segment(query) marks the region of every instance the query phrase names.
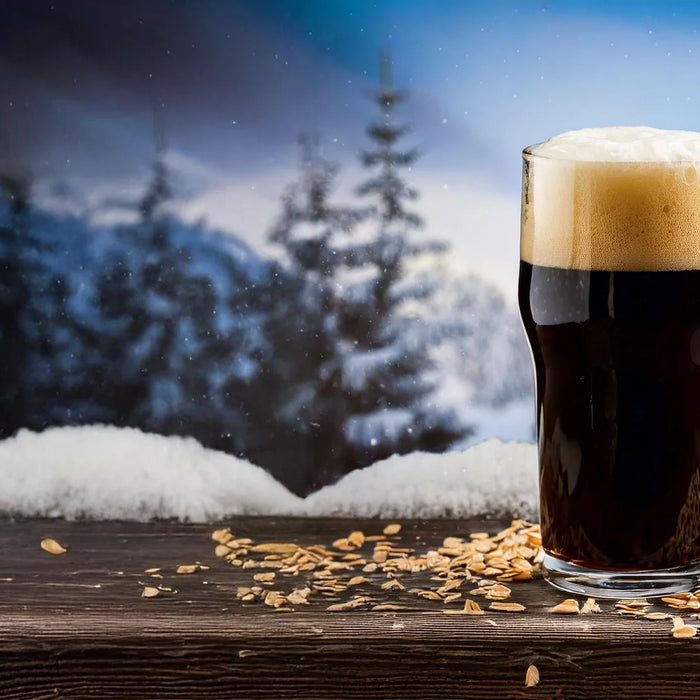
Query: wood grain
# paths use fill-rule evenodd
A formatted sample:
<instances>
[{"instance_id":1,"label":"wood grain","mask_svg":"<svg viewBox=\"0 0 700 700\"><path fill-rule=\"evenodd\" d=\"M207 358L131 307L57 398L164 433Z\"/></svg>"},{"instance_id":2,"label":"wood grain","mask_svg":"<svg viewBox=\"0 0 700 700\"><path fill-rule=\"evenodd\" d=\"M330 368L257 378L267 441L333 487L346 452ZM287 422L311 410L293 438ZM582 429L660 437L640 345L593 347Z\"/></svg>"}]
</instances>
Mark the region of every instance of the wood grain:
<instances>
[{"instance_id":1,"label":"wood grain","mask_svg":"<svg viewBox=\"0 0 700 700\"><path fill-rule=\"evenodd\" d=\"M172 524L68 523L60 521L0 522L0 580L0 601L0 699L39 700L46 698L253 698L422 698L578 698L607 696L613 698L675 698L700 694L700 639L673 640L669 621L652 622L615 616L611 603L601 603L603 614L583 616L556 616L547 610L565 597L541 581L513 584L513 600L528 606L525 614L487 612L483 617L444 615L442 603L419 599L403 591L385 593L378 587L385 578L376 577L359 589L411 607L399 612L326 612L325 607L340 598L322 598L292 612L277 612L259 605L244 605L234 597L237 585L250 585L253 571L232 567L213 555L212 526ZM367 534L380 533L385 522L333 519L238 518L228 523L238 535L261 541L294 541L302 544L325 543L359 528ZM501 522L414 521L403 524L402 542L419 549L438 545L446 535L464 535L471 530L500 530ZM147 600L139 597L144 584L152 581L143 570L163 566L163 583L178 588L177 596ZM48 535L69 548L66 554L53 556L41 550L38 543ZM211 570L183 576L174 574L177 565L196 561L211 566ZM537 665L542 679L537 687L525 688L525 672L530 663Z\"/></svg>"}]
</instances>

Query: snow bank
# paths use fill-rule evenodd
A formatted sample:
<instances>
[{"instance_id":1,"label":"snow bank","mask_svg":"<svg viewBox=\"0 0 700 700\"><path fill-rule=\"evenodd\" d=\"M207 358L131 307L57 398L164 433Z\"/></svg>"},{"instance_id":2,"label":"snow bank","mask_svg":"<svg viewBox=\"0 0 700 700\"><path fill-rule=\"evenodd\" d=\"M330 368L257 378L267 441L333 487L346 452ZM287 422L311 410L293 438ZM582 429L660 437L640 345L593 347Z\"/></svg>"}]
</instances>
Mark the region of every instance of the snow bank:
<instances>
[{"instance_id":1,"label":"snow bank","mask_svg":"<svg viewBox=\"0 0 700 700\"><path fill-rule=\"evenodd\" d=\"M262 469L235 457L205 448L193 439L146 434L136 429L107 426L51 428L41 433L21 431L16 437L0 442L0 512L18 515L49 517L146 520L153 518L174 518L193 521L209 521L230 514L279 514L300 512L302 501Z\"/></svg>"},{"instance_id":2,"label":"snow bank","mask_svg":"<svg viewBox=\"0 0 700 700\"><path fill-rule=\"evenodd\" d=\"M300 500L264 470L234 456L203 448L195 439L144 434L140 430L103 426L48 429L42 433L20 432L16 437L0 442L0 513L8 515L77 518L147 520L155 517L205 522L237 514L284 515L331 515L395 517L469 516L486 513L534 517L537 507L536 447L530 444L489 440L464 451L441 454L415 453L391 458L350 474L337 483Z\"/></svg>"},{"instance_id":3,"label":"snow bank","mask_svg":"<svg viewBox=\"0 0 700 700\"><path fill-rule=\"evenodd\" d=\"M490 439L464 451L439 454L419 453L392 457L361 470L350 473L337 483L310 495L305 501L305 511L311 515L341 515L365 517L413 517L424 518L448 516L467 517L486 513L507 517L513 515L535 518L537 511L538 493L536 448L534 444L511 442L505 443L495 439Z\"/></svg>"}]
</instances>

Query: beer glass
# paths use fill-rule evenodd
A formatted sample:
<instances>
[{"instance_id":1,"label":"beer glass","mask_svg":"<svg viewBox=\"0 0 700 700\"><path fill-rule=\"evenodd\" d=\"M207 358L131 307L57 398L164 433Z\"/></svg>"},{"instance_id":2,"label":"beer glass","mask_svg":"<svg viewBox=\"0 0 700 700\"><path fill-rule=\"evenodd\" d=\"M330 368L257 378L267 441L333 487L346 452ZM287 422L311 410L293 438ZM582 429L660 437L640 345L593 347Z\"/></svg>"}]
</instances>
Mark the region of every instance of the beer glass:
<instances>
[{"instance_id":1,"label":"beer glass","mask_svg":"<svg viewBox=\"0 0 700 700\"><path fill-rule=\"evenodd\" d=\"M639 128L570 131L559 148L555 139L524 150L519 291L519 306L535 367L541 527L544 551L544 576L550 583L567 591L601 597L630 597L665 594L699 587L700 573L700 176L700 134Z\"/></svg>"}]
</instances>

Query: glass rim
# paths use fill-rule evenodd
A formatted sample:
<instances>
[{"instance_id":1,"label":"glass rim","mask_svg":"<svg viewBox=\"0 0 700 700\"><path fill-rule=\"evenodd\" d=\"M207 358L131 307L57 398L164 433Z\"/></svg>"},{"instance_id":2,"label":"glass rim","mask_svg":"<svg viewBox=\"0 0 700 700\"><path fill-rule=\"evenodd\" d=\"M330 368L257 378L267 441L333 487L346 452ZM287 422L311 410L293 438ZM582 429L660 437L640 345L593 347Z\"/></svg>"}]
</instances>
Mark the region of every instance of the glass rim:
<instances>
[{"instance_id":1,"label":"glass rim","mask_svg":"<svg viewBox=\"0 0 700 700\"><path fill-rule=\"evenodd\" d=\"M619 160L583 159L557 156L533 153L532 149L545 143L541 142L525 147L522 151L522 158L526 161L530 161L541 160L551 162L558 162L572 164L593 164L615 166L655 165L659 166L678 167L692 165L696 166L700 171L700 158L696 160L691 159L663 161L655 160Z\"/></svg>"}]
</instances>

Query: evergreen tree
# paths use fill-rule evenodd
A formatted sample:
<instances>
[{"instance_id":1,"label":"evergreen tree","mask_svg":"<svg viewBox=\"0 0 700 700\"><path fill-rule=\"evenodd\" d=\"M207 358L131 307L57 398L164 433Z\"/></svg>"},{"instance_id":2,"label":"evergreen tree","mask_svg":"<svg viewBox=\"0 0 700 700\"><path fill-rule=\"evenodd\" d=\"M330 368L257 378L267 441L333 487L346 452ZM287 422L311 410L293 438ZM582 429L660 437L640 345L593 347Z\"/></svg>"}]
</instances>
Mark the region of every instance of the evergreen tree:
<instances>
[{"instance_id":1,"label":"evergreen tree","mask_svg":"<svg viewBox=\"0 0 700 700\"><path fill-rule=\"evenodd\" d=\"M252 345L247 301L256 291L247 287L248 278L232 258L226 246L213 235L207 244L202 228L184 226L168 213L167 205L173 196L172 178L166 163L164 138L157 124L151 176L138 206L139 222L118 230L117 246L97 285L97 301L102 320L98 333L97 373L108 408L113 412L112 422L167 434L191 435L207 446L245 455L248 449L244 411L239 402L240 368Z\"/></svg>"},{"instance_id":2,"label":"evergreen tree","mask_svg":"<svg viewBox=\"0 0 700 700\"><path fill-rule=\"evenodd\" d=\"M283 264L274 281L271 297L272 304L266 327L266 334L270 341L268 380L271 387L277 387L277 415L287 439L297 443L295 462L303 474L297 481L298 490L307 491L326 479L328 474L350 469L344 428L348 415L340 370L345 350L339 336L339 316L343 302L343 289L340 279L341 270L349 265L358 267L362 262L349 262L348 241L356 224L368 215L366 210L332 204L330 198L338 168L320 155L318 137L304 134L301 138L300 180L288 188L284 196L281 215L269 235L270 240L282 246L285 253Z\"/></svg>"},{"instance_id":3,"label":"evergreen tree","mask_svg":"<svg viewBox=\"0 0 700 700\"><path fill-rule=\"evenodd\" d=\"M71 350L75 350L75 339L71 332L73 320L68 305L70 290L65 276L57 272L53 257L58 253L41 237L41 232L35 229L30 203L31 181L27 176L5 174L0 177L0 190L5 201L5 222L0 224L0 361L3 368L0 384L0 435L7 436L22 427L41 429L52 423L60 423L69 401L64 390L72 379L65 362Z\"/></svg>"},{"instance_id":4,"label":"evergreen tree","mask_svg":"<svg viewBox=\"0 0 700 700\"><path fill-rule=\"evenodd\" d=\"M205 395L200 372L195 371L196 364L192 362L201 341L200 335L212 314L213 295L209 281L189 271L190 254L174 242L166 206L173 196L169 173L165 160L166 149L162 126L156 121L154 132L155 148L150 180L138 205L139 221L118 230L118 246L106 271L97 282L97 303L102 313L103 327L98 330L99 358L102 381L108 388L104 395L115 412L115 422L159 432L180 432L177 423L187 422L184 417L189 413L188 398Z\"/></svg>"},{"instance_id":5,"label":"evergreen tree","mask_svg":"<svg viewBox=\"0 0 700 700\"><path fill-rule=\"evenodd\" d=\"M402 170L409 168L420 157L416 149L402 150L398 144L409 128L396 122L395 109L407 96L392 86L389 58L382 56L380 89L371 96L381 112L381 120L366 129L373 146L361 154L362 164L374 174L358 188L358 195L372 198L377 204L375 219L377 230L374 240L349 252L347 260L371 265L373 273L357 293L346 298L340 324L341 337L353 340L352 352L348 354L342 373L350 414L345 429L355 465L362 466L395 453L403 454L415 450L442 451L468 431L451 412L442 410L429 401L434 385L430 378L432 367L428 350L439 338L439 331L417 313L421 302L432 295L436 281L424 278L411 280L411 263L426 253L444 251L444 245L436 241L416 241L411 233L422 226L421 218L408 207L419 194L403 179Z\"/></svg>"}]
</instances>

